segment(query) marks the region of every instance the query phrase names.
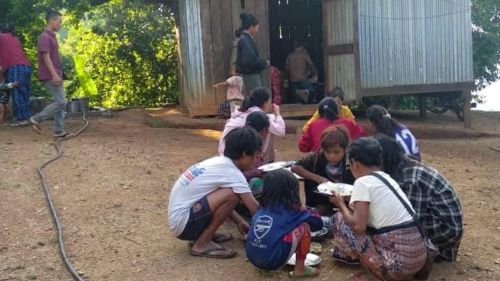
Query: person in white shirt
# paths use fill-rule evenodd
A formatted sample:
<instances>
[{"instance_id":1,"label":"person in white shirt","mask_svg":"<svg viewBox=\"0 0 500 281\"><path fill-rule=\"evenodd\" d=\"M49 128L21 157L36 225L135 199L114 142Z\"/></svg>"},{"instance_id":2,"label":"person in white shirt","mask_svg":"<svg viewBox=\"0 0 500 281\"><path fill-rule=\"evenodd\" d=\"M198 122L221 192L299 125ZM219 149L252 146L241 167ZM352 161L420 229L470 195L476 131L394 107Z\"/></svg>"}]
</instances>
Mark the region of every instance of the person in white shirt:
<instances>
[{"instance_id":1,"label":"person in white shirt","mask_svg":"<svg viewBox=\"0 0 500 281\"><path fill-rule=\"evenodd\" d=\"M332 254L334 259L348 263L360 263L369 271L378 278L384 280L409 280L422 271L427 261L427 249L422 235L410 212L415 211L406 209L404 202L411 208L409 200L396 182L388 175L381 171L382 159L382 149L376 138L366 137L357 140L352 143L348 152L351 171L356 179L350 201L348 205L341 196L335 195L330 197L330 201L340 209L333 217L333 224L334 248ZM351 275L349 280L371 280L372 276L364 272Z\"/></svg>"},{"instance_id":2,"label":"person in white shirt","mask_svg":"<svg viewBox=\"0 0 500 281\"><path fill-rule=\"evenodd\" d=\"M250 128L239 128L230 132L225 139L226 143L224 155L211 158L196 164L187 169L176 181L170 194L168 209L168 222L172 233L180 240L193 241L190 255L214 258L230 258L236 255L235 251L223 248L220 244L233 238L227 234L216 234L216 231L223 222L229 218L236 224L239 230L244 235L248 234L249 224L233 210L241 200L252 214L258 209L258 203L253 196L246 180L242 172L253 168L255 159L259 156L262 144L261 138L256 131Z\"/></svg>"}]
</instances>

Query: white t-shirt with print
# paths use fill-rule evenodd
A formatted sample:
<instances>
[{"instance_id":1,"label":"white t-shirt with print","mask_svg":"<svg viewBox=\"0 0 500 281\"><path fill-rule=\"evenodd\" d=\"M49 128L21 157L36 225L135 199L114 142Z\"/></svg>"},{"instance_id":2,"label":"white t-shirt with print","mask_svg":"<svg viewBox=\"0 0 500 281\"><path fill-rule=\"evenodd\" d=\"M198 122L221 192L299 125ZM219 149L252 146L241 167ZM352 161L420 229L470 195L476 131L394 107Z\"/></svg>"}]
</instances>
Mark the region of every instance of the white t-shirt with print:
<instances>
[{"instance_id":1,"label":"white t-shirt with print","mask_svg":"<svg viewBox=\"0 0 500 281\"><path fill-rule=\"evenodd\" d=\"M391 190L379 179L374 176L368 175L359 178L355 181L352 195L350 201L350 207L353 208L354 202L369 202L369 211L368 226L378 229L385 227L392 226L412 221L413 219L401 202ZM411 204L404 193L396 182L387 174L383 172L376 172L383 176L395 189L407 203L411 208Z\"/></svg>"},{"instance_id":2,"label":"white t-shirt with print","mask_svg":"<svg viewBox=\"0 0 500 281\"><path fill-rule=\"evenodd\" d=\"M245 178L241 171L235 165L231 159L223 156L217 156L193 165L180 176L174 185L170 195L168 210L168 219L169 225L173 233L178 236L182 233L188 221L191 207L198 201L219 188L232 188L233 192L237 194L252 193Z\"/></svg>"}]
</instances>

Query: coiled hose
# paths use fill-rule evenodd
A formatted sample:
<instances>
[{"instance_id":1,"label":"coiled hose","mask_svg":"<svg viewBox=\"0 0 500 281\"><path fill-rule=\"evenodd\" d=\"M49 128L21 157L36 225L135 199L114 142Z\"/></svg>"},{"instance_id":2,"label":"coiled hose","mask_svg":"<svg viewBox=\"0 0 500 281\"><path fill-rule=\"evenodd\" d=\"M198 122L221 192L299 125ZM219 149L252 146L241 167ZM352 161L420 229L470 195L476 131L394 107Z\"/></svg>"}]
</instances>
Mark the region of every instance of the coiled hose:
<instances>
[{"instance_id":1,"label":"coiled hose","mask_svg":"<svg viewBox=\"0 0 500 281\"><path fill-rule=\"evenodd\" d=\"M45 162L37 168L37 172L43 188L49 209L55 225L57 230L57 235L60 253L63 261L67 269L74 280L81 281L85 281L76 270L72 264L69 260L65 248L62 227L62 225L57 214L47 182L46 177L43 170L50 164L58 160L62 156L63 152L61 148L62 142L78 136L88 127L89 123L86 117L86 113L84 110L82 117L84 124L80 129L69 135L64 138L59 138L52 144L55 149L56 154L50 159Z\"/></svg>"}]
</instances>

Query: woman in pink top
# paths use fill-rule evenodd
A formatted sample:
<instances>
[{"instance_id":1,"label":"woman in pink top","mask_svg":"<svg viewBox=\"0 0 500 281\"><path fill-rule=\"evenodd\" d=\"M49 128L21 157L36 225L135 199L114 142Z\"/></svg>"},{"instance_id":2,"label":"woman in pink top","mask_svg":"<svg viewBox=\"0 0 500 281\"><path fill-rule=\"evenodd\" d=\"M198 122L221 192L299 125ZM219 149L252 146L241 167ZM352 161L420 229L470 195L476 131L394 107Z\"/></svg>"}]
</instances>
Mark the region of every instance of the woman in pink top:
<instances>
[{"instance_id":1,"label":"woman in pink top","mask_svg":"<svg viewBox=\"0 0 500 281\"><path fill-rule=\"evenodd\" d=\"M30 61L27 58L20 42L15 35L15 27L11 24L6 24L1 28L0 37L0 64L5 72L5 79L8 84L19 80L19 87L13 88L12 93L13 113L15 121L11 123L11 126L16 126L29 125L28 120L31 116L30 99L29 101L32 69Z\"/></svg>"},{"instance_id":2,"label":"woman in pink top","mask_svg":"<svg viewBox=\"0 0 500 281\"><path fill-rule=\"evenodd\" d=\"M264 88L257 88L251 92L249 96L245 98L242 106L239 110L232 114L231 118L226 123L219 144L218 152L222 156L225 146L225 136L231 131L236 128L244 127L245 125L247 116L251 113L257 111L262 111L267 112L271 105L270 100L270 94L268 90ZM279 106L273 105L273 114L268 114L270 123L269 131L270 133L264 141L262 149L263 155L263 162L268 163L275 160L274 149L274 136L285 136L285 123L283 119L280 115Z\"/></svg>"},{"instance_id":3,"label":"woman in pink top","mask_svg":"<svg viewBox=\"0 0 500 281\"><path fill-rule=\"evenodd\" d=\"M320 118L311 123L303 134L299 143L299 150L304 153L308 152L315 151L320 147L321 139L320 141L321 135L326 128L337 125L342 125L346 127L353 141L354 140L367 135L365 129L352 120L339 117L339 108L334 98L326 97L319 103L318 110Z\"/></svg>"}]
</instances>

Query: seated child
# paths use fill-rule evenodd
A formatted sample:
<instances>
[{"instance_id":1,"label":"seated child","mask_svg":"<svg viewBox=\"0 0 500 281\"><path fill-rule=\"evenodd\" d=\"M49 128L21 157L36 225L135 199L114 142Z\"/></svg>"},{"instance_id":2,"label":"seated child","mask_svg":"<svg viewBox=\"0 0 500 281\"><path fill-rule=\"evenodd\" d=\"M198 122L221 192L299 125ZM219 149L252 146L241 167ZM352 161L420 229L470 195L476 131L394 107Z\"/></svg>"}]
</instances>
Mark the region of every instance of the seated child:
<instances>
[{"instance_id":1,"label":"seated child","mask_svg":"<svg viewBox=\"0 0 500 281\"><path fill-rule=\"evenodd\" d=\"M182 240L193 241L190 255L213 258L231 258L237 254L232 250L224 248L219 244L232 238L230 235L216 234L216 231L226 219L230 218L235 223L242 234L246 236L249 228L248 223L234 211L238 203L242 202L252 214L256 212L258 204L254 197L242 172L253 168L255 157L260 153L262 142L256 131L250 128L236 128L225 136L226 145L223 156L214 157L193 165L181 175L174 185L170 195L168 207L168 222L171 230L176 237Z\"/></svg>"},{"instance_id":2,"label":"seated child","mask_svg":"<svg viewBox=\"0 0 500 281\"><path fill-rule=\"evenodd\" d=\"M237 111L236 110L240 108L244 99L243 90L243 81L242 77L237 75L233 75L225 81L215 84L213 88L217 88L227 86L227 94L226 98L230 105L231 114Z\"/></svg>"},{"instance_id":3,"label":"seated child","mask_svg":"<svg viewBox=\"0 0 500 281\"><path fill-rule=\"evenodd\" d=\"M354 121L355 117L349 107L343 103L344 101L344 94L343 90L339 87L337 87L332 91L327 92L326 98L327 97L331 97L335 99L339 107L340 115L341 119L342 118L350 119ZM319 112L317 109L316 111L313 115L303 127L303 131L306 131L310 124L316 120L320 118Z\"/></svg>"},{"instance_id":4,"label":"seated child","mask_svg":"<svg viewBox=\"0 0 500 281\"><path fill-rule=\"evenodd\" d=\"M9 90L19 86L19 82L17 81L10 83L4 83L2 70L0 68L0 124L4 123L6 116L8 105L10 95L8 91Z\"/></svg>"},{"instance_id":5,"label":"seated child","mask_svg":"<svg viewBox=\"0 0 500 281\"><path fill-rule=\"evenodd\" d=\"M261 199L261 207L254 215L246 243L246 252L248 260L255 266L264 270L276 270L285 265L292 255L296 253L296 263L294 271L289 272L290 278L315 276L319 274L319 270L305 265L305 259L311 245L311 231L319 231L323 226L323 221L317 213L304 209L301 204L299 194L299 184L294 175L288 171L281 169L267 173L264 177L264 190Z\"/></svg>"},{"instance_id":6,"label":"seated child","mask_svg":"<svg viewBox=\"0 0 500 281\"><path fill-rule=\"evenodd\" d=\"M371 126L375 129L375 133L379 133L385 135L394 139L400 144L406 154L416 160L421 162L421 155L419 146L417 140L408 127L398 122L392 118L387 109L382 106L378 105L372 105L367 109L366 114L368 120Z\"/></svg>"},{"instance_id":7,"label":"seated child","mask_svg":"<svg viewBox=\"0 0 500 281\"><path fill-rule=\"evenodd\" d=\"M354 178L350 170L347 166L347 158L346 151L350 141L350 137L346 128L340 125L328 128L321 134L321 149L309 154L304 158L300 160L292 167L292 171L305 179L305 190L306 206L310 207L331 206L327 197L315 193L319 184L329 181L342 183L353 184Z\"/></svg>"},{"instance_id":8,"label":"seated child","mask_svg":"<svg viewBox=\"0 0 500 281\"><path fill-rule=\"evenodd\" d=\"M253 129L257 131L263 142L269 134L269 130L270 124L269 118L267 114L261 111L257 111L249 114L247 117L245 126ZM255 160L253 168L247 171L243 172L247 180L249 181L255 178L259 178L262 176L262 172L257 168L267 163L264 162L263 152L262 151L258 157ZM254 196L259 195L257 194L261 192L256 193L252 190Z\"/></svg>"},{"instance_id":9,"label":"seated child","mask_svg":"<svg viewBox=\"0 0 500 281\"><path fill-rule=\"evenodd\" d=\"M323 131L329 127L343 125L347 129L352 140L355 140L366 135L364 128L352 120L340 117L339 112L338 105L334 98L326 97L319 103L318 108L320 118L311 123L303 134L299 142L299 150L302 152L313 152L320 148L320 139Z\"/></svg>"}]
</instances>

